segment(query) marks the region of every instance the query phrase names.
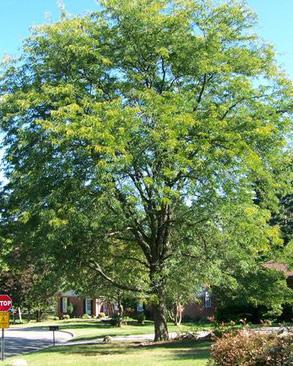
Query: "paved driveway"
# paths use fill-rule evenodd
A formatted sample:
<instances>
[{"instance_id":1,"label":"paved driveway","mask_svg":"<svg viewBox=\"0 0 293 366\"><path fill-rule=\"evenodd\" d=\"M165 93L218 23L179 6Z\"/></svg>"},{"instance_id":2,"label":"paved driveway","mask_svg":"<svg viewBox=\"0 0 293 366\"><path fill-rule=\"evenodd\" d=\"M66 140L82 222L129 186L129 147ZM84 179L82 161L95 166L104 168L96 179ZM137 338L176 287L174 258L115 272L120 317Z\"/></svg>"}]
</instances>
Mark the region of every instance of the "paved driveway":
<instances>
[{"instance_id":1,"label":"paved driveway","mask_svg":"<svg viewBox=\"0 0 293 366\"><path fill-rule=\"evenodd\" d=\"M31 327L32 328L25 328L13 329L13 328L5 330L5 357L35 351L39 349L47 347L52 345L53 337L53 332L48 330ZM71 334L66 332L62 332L56 331L55 336L56 344L61 344L66 342L72 338Z\"/></svg>"}]
</instances>

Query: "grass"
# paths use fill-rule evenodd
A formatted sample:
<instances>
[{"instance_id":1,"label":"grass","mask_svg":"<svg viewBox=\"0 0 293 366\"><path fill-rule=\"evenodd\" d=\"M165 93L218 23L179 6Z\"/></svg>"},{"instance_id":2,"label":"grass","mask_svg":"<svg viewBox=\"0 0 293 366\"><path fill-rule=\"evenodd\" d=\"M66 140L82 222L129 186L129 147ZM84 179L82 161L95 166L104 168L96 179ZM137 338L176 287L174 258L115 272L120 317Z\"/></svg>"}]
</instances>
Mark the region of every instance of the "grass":
<instances>
[{"instance_id":1,"label":"grass","mask_svg":"<svg viewBox=\"0 0 293 366\"><path fill-rule=\"evenodd\" d=\"M111 326L110 324L101 322L100 320L95 320L69 319L71 320L53 321L38 323L26 324L26 326L48 329L48 326L53 324L61 326L59 330L68 331L74 334L74 340L90 340L98 337L111 336L117 335L122 336L144 334L153 334L154 332L153 322L147 320L144 325L137 325L135 321L120 328ZM209 329L211 324L187 323L177 326L170 323L168 325L169 332L176 332L193 331L205 329Z\"/></svg>"},{"instance_id":2,"label":"grass","mask_svg":"<svg viewBox=\"0 0 293 366\"><path fill-rule=\"evenodd\" d=\"M13 360L21 358L27 360L29 366L121 366L168 366L201 366L206 365L209 355L210 342L204 342L199 343L187 341L162 343L142 346L137 343L125 342L114 342L110 344L78 345L68 346L60 346L49 348L23 356L18 356L8 359L4 365L9 365ZM39 323L32 323L24 325L30 327L48 329L49 324L59 325L61 330L70 332L74 334L74 340L91 340L99 337L120 335L121 336L141 334L154 334L153 322L148 321L143 325L137 325L136 322L132 322L119 328L97 320L70 319L61 321L50 321ZM170 332L189 331L208 329L211 325L205 324L188 323L177 326L170 323L168 326ZM23 327L23 325L19 325L15 328Z\"/></svg>"},{"instance_id":3,"label":"grass","mask_svg":"<svg viewBox=\"0 0 293 366\"><path fill-rule=\"evenodd\" d=\"M118 366L205 366L209 357L210 342L197 342L183 341L181 342L173 342L155 345L143 346L133 343L119 343L91 345L73 346L60 346L43 350L21 357L28 362L29 366ZM9 360L10 362L14 359L21 358L15 357ZM9 364L4 362L4 366Z\"/></svg>"}]
</instances>

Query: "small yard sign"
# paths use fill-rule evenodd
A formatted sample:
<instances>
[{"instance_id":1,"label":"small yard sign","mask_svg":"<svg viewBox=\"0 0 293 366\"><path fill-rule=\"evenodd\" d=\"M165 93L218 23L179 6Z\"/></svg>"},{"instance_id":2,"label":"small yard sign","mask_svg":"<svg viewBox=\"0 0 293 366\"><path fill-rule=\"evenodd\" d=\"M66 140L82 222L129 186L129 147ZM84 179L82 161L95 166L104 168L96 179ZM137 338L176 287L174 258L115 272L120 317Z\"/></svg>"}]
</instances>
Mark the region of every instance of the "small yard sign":
<instances>
[{"instance_id":1,"label":"small yard sign","mask_svg":"<svg viewBox=\"0 0 293 366\"><path fill-rule=\"evenodd\" d=\"M58 331L59 330L59 326L49 326L49 330L52 331Z\"/></svg>"},{"instance_id":2,"label":"small yard sign","mask_svg":"<svg viewBox=\"0 0 293 366\"><path fill-rule=\"evenodd\" d=\"M9 312L0 312L0 328L9 328L9 324L10 314Z\"/></svg>"},{"instance_id":3,"label":"small yard sign","mask_svg":"<svg viewBox=\"0 0 293 366\"><path fill-rule=\"evenodd\" d=\"M10 315L9 311L12 307L12 299L7 295L0 295L0 327L2 328L1 345L1 360L3 361L4 360L5 350L4 352L5 345L4 330L5 328L9 328L9 321Z\"/></svg>"},{"instance_id":4,"label":"small yard sign","mask_svg":"<svg viewBox=\"0 0 293 366\"><path fill-rule=\"evenodd\" d=\"M55 326L49 326L49 330L52 331L53 331L53 346L55 346L55 331L58 331L59 330L59 326L53 325Z\"/></svg>"}]
</instances>

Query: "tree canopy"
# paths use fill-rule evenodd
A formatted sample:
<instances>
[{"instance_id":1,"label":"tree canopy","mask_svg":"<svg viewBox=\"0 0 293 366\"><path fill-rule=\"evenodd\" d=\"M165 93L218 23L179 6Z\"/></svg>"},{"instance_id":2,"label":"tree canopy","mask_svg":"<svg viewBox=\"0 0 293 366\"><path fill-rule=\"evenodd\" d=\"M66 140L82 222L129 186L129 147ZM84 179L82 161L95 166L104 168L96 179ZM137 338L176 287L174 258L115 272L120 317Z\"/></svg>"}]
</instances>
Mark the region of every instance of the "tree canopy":
<instances>
[{"instance_id":1,"label":"tree canopy","mask_svg":"<svg viewBox=\"0 0 293 366\"><path fill-rule=\"evenodd\" d=\"M38 27L24 45L22 57L3 66L0 88L0 116L5 148L5 170L8 181L2 192L2 224L13 228L7 236L15 244L20 242L62 278L73 283L82 277L96 278L96 282L149 296L152 302L155 322L155 340L168 338L165 314L165 303L167 287L188 279L191 290L198 283L211 284L221 278L232 281L232 268L237 266L246 271L258 260L269 256L272 246L281 244L278 226L269 225L271 206L277 206L277 192L286 191L286 184L274 174L287 143L292 109L292 85L277 68L272 47L261 42L253 32L256 16L240 2L231 1L220 4L212 1L173 0L104 0L101 11L84 17L64 18L56 23ZM255 202L256 194L262 194L262 206Z\"/></svg>"}]
</instances>

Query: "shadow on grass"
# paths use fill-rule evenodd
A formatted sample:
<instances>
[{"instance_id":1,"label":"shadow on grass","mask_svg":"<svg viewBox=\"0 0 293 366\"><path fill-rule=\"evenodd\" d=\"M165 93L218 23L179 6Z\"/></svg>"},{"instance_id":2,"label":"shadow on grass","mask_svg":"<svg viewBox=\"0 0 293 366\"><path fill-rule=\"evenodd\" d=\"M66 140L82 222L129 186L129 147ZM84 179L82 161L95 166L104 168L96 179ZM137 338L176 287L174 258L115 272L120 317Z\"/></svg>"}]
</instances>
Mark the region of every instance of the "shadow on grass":
<instances>
[{"instance_id":1,"label":"shadow on grass","mask_svg":"<svg viewBox=\"0 0 293 366\"><path fill-rule=\"evenodd\" d=\"M155 350L156 349L164 349L172 351L172 359L189 360L187 359L193 360L197 360L208 359L210 355L210 348L212 343L209 341L197 341L199 342L185 340L183 341L174 341L166 343L162 343L155 345L148 345L144 347Z\"/></svg>"},{"instance_id":2,"label":"shadow on grass","mask_svg":"<svg viewBox=\"0 0 293 366\"><path fill-rule=\"evenodd\" d=\"M185 349L179 348L180 350L179 352L178 348L174 348L175 351L172 354L172 359L183 360L207 360L210 356L210 352L211 342L199 342L197 343L189 343L189 345L184 347L184 346L185 345L181 344L184 348Z\"/></svg>"},{"instance_id":3,"label":"shadow on grass","mask_svg":"<svg viewBox=\"0 0 293 366\"><path fill-rule=\"evenodd\" d=\"M188 348L192 349L201 350L209 349L212 343L209 341L197 341L184 340L180 341L171 341L158 343L154 343L142 345L139 345L138 347L150 349L161 349L159 348L172 349Z\"/></svg>"},{"instance_id":4,"label":"shadow on grass","mask_svg":"<svg viewBox=\"0 0 293 366\"><path fill-rule=\"evenodd\" d=\"M89 357L94 356L103 355L107 355L124 354L130 352L128 345L124 346L117 345L111 344L96 344L92 345L82 345L62 346L54 347L39 351L35 353L43 354L58 353L64 355L63 356L76 354L76 355Z\"/></svg>"},{"instance_id":5,"label":"shadow on grass","mask_svg":"<svg viewBox=\"0 0 293 366\"><path fill-rule=\"evenodd\" d=\"M108 329L121 329L118 327L116 327L110 324L110 320L104 321L93 320L88 322L82 321L73 322L67 321L69 322L62 321L64 322L60 323L60 328L65 330L66 329L79 329L86 328L91 329L89 328ZM152 321L148 321L143 325L138 324L136 321L130 321L124 326L129 326L137 328L144 328L148 327L153 326L153 322Z\"/></svg>"},{"instance_id":6,"label":"shadow on grass","mask_svg":"<svg viewBox=\"0 0 293 366\"><path fill-rule=\"evenodd\" d=\"M123 332L119 332L119 334L118 335L116 331L115 333L115 329L113 329L113 332L107 332L98 334L91 336L80 336L74 337L73 341L92 341L100 339L102 339L107 336L112 337L121 336L121 337L133 335L136 335L136 333L130 332L132 331L126 332L128 331ZM137 334L138 335L140 335L139 331Z\"/></svg>"},{"instance_id":7,"label":"shadow on grass","mask_svg":"<svg viewBox=\"0 0 293 366\"><path fill-rule=\"evenodd\" d=\"M137 353L138 360L146 356L144 352L153 351L165 360L208 360L211 342L199 342L182 341L178 342L174 342L148 345L143 346L140 344L122 342L120 343L87 345L69 346L61 346L41 351L39 353L52 353L57 352L65 356L68 355L73 355L89 357L94 356L94 357L106 355L129 355L133 353Z\"/></svg>"}]
</instances>

